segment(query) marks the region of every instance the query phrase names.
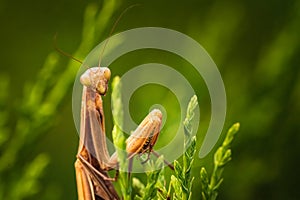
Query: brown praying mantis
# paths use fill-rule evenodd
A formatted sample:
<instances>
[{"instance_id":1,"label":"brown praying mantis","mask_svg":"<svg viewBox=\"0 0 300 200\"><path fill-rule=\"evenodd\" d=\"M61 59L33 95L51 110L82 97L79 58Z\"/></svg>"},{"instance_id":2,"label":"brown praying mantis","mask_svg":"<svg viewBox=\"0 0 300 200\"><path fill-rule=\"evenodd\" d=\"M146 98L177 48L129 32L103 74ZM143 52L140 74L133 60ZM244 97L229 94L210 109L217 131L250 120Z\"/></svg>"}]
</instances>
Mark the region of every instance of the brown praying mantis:
<instances>
[{"instance_id":1,"label":"brown praying mantis","mask_svg":"<svg viewBox=\"0 0 300 200\"><path fill-rule=\"evenodd\" d=\"M120 199L113 186L111 181L115 179L108 176L107 171L112 169L117 168L118 162L117 155L113 154L110 158L107 148L105 130L105 123L102 100L102 96L106 94L111 73L107 67L94 67L86 70L86 71L80 78L80 80L83 85L80 134L80 142L77 155L77 159L75 163L76 177L78 192L78 200L85 200L108 199ZM154 108L146 117L142 122L126 141L126 150L130 160L134 155L147 152L150 153L159 136L162 119L162 114L160 110ZM167 163L171 168L173 167ZM153 154L157 156L157 153Z\"/></svg>"},{"instance_id":2,"label":"brown praying mantis","mask_svg":"<svg viewBox=\"0 0 300 200\"><path fill-rule=\"evenodd\" d=\"M120 199L112 183L117 178L118 172L118 157L116 153L110 156L107 149L105 127L105 118L103 110L103 104L102 97L106 94L108 87L108 83L111 77L111 73L108 67L100 67L100 60L108 40L105 44L99 60L99 66L87 69L80 77L80 81L83 86L81 110L80 135L79 145L75 163L76 178L78 197L79 200L93 200L106 199L118 200ZM157 141L162 121L162 114L160 110L154 109L148 114L137 128L129 137L126 141L126 150L128 157L131 163L133 157L138 154L148 153L148 157L144 162L148 160L151 152L158 158L159 154L153 151L153 147ZM55 44L55 49L59 52L81 63L83 63L71 55L59 49ZM117 23L125 12L136 5L133 5L124 10L115 23L110 34L111 35ZM109 177L108 171L116 168L116 176L113 178ZM171 164L164 160L165 163L172 169L174 169Z\"/></svg>"}]
</instances>

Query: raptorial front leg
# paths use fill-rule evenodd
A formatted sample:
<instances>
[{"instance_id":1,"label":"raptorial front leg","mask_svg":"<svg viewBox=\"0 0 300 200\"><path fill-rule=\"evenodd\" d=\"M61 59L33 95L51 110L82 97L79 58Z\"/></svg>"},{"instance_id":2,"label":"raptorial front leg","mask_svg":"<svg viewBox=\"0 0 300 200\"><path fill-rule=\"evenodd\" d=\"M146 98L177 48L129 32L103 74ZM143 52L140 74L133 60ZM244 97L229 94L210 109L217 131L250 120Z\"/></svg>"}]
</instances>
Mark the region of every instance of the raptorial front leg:
<instances>
[{"instance_id":1,"label":"raptorial front leg","mask_svg":"<svg viewBox=\"0 0 300 200\"><path fill-rule=\"evenodd\" d=\"M99 199L98 197L102 198L100 199L118 200L120 199L112 184L110 180L106 180L104 179L109 179L108 174L104 171L99 171L92 168L87 167L80 159L77 159L75 163L76 176L78 195L78 199L81 200L95 200Z\"/></svg>"},{"instance_id":2,"label":"raptorial front leg","mask_svg":"<svg viewBox=\"0 0 300 200\"><path fill-rule=\"evenodd\" d=\"M134 155L139 154L148 153L148 156L146 160L142 162L142 164L148 161L150 156L150 153L154 153L155 156L159 157L159 154L157 152L153 151L153 148L157 140L159 135L162 122L162 114L160 110L158 109L154 109L147 115L137 128L130 136L126 141L126 150L128 154L128 158L131 159ZM173 165L168 162L169 161L164 160L164 163L168 165L172 170L174 169Z\"/></svg>"},{"instance_id":3,"label":"raptorial front leg","mask_svg":"<svg viewBox=\"0 0 300 200\"><path fill-rule=\"evenodd\" d=\"M147 152L147 151L151 152L153 147L155 144L157 140L159 134L162 121L162 114L160 110L156 109L154 109L147 115L137 128L130 136L126 141L126 149L129 158L132 158L134 155Z\"/></svg>"}]
</instances>

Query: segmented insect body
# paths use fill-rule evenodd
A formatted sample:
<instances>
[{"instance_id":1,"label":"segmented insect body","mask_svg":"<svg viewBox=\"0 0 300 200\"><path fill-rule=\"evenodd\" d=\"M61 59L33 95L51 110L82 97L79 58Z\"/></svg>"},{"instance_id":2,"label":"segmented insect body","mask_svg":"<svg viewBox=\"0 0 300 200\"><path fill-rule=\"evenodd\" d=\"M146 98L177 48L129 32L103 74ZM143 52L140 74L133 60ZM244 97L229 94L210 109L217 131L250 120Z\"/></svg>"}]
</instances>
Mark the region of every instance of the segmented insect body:
<instances>
[{"instance_id":1,"label":"segmented insect body","mask_svg":"<svg viewBox=\"0 0 300 200\"><path fill-rule=\"evenodd\" d=\"M88 69L81 77L80 80L83 85L80 135L80 143L75 164L78 193L78 200L85 200L108 199L120 199L107 173L108 170L112 168L109 164L109 156L106 143L105 126L105 122L101 95L105 95L108 87L108 82L110 78L111 74L109 69L104 67L96 67Z\"/></svg>"}]
</instances>

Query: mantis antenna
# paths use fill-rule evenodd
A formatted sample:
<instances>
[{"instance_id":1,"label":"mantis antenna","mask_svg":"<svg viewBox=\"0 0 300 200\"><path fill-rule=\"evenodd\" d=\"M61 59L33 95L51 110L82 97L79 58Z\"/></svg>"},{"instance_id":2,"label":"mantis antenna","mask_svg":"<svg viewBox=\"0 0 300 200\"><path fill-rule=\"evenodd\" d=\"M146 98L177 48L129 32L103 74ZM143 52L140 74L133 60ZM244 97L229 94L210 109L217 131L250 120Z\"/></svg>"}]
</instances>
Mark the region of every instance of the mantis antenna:
<instances>
[{"instance_id":1,"label":"mantis antenna","mask_svg":"<svg viewBox=\"0 0 300 200\"><path fill-rule=\"evenodd\" d=\"M128 7L120 14L118 18L113 25L113 26L109 34L109 36L105 43L103 48L101 52L99 57L99 61L98 66L100 67L102 57L105 49L112 34L120 20L127 11L132 8L141 4L135 4ZM57 51L61 54L74 60L75 61L79 62L80 64L84 63L82 61L76 58L72 55L64 51L57 46L57 34L58 36L57 32L54 36L53 42L54 48Z\"/></svg>"},{"instance_id":2,"label":"mantis antenna","mask_svg":"<svg viewBox=\"0 0 300 200\"><path fill-rule=\"evenodd\" d=\"M62 54L63 55L72 59L80 63L81 65L82 63L82 61L81 61L70 54L60 49L57 45L57 34L58 36L57 32L54 36L53 43L55 50Z\"/></svg>"},{"instance_id":3,"label":"mantis antenna","mask_svg":"<svg viewBox=\"0 0 300 200\"><path fill-rule=\"evenodd\" d=\"M106 47L109 41L111 36L120 20L127 11L132 8L136 6L138 6L141 4L136 4L132 5L128 7L122 12L114 23L112 28L109 34L109 36L104 45L99 57L98 67L100 67L103 54Z\"/></svg>"}]
</instances>

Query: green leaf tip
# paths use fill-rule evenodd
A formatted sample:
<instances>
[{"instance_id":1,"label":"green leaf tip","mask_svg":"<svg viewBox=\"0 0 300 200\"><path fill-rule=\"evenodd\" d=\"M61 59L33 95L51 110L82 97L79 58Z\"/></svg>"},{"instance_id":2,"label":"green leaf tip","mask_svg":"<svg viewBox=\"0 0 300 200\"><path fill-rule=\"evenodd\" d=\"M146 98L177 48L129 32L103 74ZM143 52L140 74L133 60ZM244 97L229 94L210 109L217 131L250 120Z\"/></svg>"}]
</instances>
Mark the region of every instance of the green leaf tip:
<instances>
[{"instance_id":1,"label":"green leaf tip","mask_svg":"<svg viewBox=\"0 0 300 200\"><path fill-rule=\"evenodd\" d=\"M116 88L120 82L120 77L119 76L115 76L113 79L112 84L112 88Z\"/></svg>"},{"instance_id":2,"label":"green leaf tip","mask_svg":"<svg viewBox=\"0 0 300 200\"><path fill-rule=\"evenodd\" d=\"M188 106L187 111L186 117L184 121L184 126L188 128L190 128L190 121L193 119L194 115L194 111L198 104L197 96L195 95L193 95L189 102Z\"/></svg>"},{"instance_id":3,"label":"green leaf tip","mask_svg":"<svg viewBox=\"0 0 300 200\"><path fill-rule=\"evenodd\" d=\"M240 126L240 123L236 123L232 125L228 131L225 139L222 145L222 146L226 147L230 145L232 142L234 138L234 137L238 131Z\"/></svg>"},{"instance_id":4,"label":"green leaf tip","mask_svg":"<svg viewBox=\"0 0 300 200\"><path fill-rule=\"evenodd\" d=\"M238 122L234 124L233 124L231 128L230 128L228 132L232 132L230 133L234 134L238 131L240 127L240 123Z\"/></svg>"},{"instance_id":5,"label":"green leaf tip","mask_svg":"<svg viewBox=\"0 0 300 200\"><path fill-rule=\"evenodd\" d=\"M135 190L140 197L144 195L145 186L138 178L134 177L132 179L132 185Z\"/></svg>"},{"instance_id":6,"label":"green leaf tip","mask_svg":"<svg viewBox=\"0 0 300 200\"><path fill-rule=\"evenodd\" d=\"M208 175L206 170L203 166L200 171L200 175L201 181L204 186L208 185L209 183Z\"/></svg>"},{"instance_id":7,"label":"green leaf tip","mask_svg":"<svg viewBox=\"0 0 300 200\"><path fill-rule=\"evenodd\" d=\"M188 106L188 110L189 110L193 111L196 107L198 104L197 96L195 95L193 95L190 101Z\"/></svg>"}]
</instances>

